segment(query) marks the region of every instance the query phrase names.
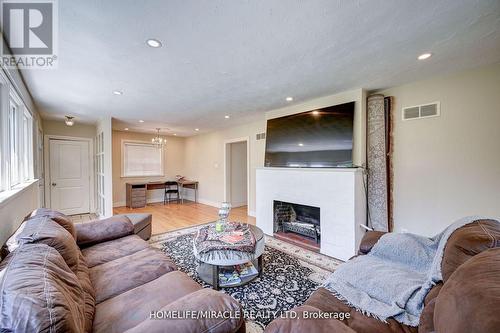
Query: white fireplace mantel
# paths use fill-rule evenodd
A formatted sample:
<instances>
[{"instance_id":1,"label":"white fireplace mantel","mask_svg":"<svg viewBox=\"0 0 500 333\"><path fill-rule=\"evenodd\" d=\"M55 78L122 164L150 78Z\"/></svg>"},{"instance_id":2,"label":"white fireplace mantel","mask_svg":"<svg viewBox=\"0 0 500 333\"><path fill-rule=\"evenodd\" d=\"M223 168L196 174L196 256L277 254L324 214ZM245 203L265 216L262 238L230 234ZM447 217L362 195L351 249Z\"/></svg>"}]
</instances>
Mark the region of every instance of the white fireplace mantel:
<instances>
[{"instance_id":1,"label":"white fireplace mantel","mask_svg":"<svg viewBox=\"0 0 500 333\"><path fill-rule=\"evenodd\" d=\"M320 208L320 219L321 231L320 252L327 255L343 260L347 260L357 253L358 247L365 230L359 224L365 225L366 219L366 199L362 169L354 168L319 169L289 168L270 168L266 167L256 169L256 223L267 235L273 235L273 201L275 200L312 206Z\"/></svg>"}]
</instances>

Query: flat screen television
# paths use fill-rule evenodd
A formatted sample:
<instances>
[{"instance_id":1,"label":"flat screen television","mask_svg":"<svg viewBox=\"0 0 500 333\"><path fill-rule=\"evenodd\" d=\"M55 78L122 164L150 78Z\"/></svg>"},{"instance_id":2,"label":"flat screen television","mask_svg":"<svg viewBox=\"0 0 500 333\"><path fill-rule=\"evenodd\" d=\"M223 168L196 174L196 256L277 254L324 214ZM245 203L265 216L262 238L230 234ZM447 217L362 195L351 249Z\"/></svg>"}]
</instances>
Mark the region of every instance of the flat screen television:
<instances>
[{"instance_id":1,"label":"flat screen television","mask_svg":"<svg viewBox=\"0 0 500 333\"><path fill-rule=\"evenodd\" d=\"M344 104L332 106L273 119L267 120L265 163L265 167L323 168L353 167L352 155L353 141L354 101Z\"/></svg>"}]
</instances>

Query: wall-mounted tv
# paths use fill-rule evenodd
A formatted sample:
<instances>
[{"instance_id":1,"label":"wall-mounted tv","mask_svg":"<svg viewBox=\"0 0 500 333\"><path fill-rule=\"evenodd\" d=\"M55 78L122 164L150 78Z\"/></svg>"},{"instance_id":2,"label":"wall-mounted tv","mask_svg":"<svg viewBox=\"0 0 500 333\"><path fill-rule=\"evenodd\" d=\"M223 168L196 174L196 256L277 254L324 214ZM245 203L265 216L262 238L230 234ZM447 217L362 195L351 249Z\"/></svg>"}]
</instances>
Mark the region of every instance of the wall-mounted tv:
<instances>
[{"instance_id":1,"label":"wall-mounted tv","mask_svg":"<svg viewBox=\"0 0 500 333\"><path fill-rule=\"evenodd\" d=\"M266 140L265 167L317 168L352 167L354 105L355 101L343 104L332 106L268 120L267 123Z\"/></svg>"}]
</instances>

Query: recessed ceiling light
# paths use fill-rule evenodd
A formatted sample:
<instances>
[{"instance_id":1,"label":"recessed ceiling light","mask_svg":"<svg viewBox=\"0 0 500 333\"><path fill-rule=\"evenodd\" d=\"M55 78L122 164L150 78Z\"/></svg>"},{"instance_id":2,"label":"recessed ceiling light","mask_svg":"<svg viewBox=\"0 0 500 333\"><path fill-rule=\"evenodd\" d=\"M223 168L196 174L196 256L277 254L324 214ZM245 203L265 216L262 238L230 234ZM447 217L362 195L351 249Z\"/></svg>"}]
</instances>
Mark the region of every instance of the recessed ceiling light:
<instances>
[{"instance_id":1,"label":"recessed ceiling light","mask_svg":"<svg viewBox=\"0 0 500 333\"><path fill-rule=\"evenodd\" d=\"M122 91L118 90L114 90L113 93L115 95L121 95L124 93Z\"/></svg>"},{"instance_id":2,"label":"recessed ceiling light","mask_svg":"<svg viewBox=\"0 0 500 333\"><path fill-rule=\"evenodd\" d=\"M229 119L231 117L229 115L225 115L224 117L225 119Z\"/></svg>"},{"instance_id":3,"label":"recessed ceiling light","mask_svg":"<svg viewBox=\"0 0 500 333\"><path fill-rule=\"evenodd\" d=\"M128 128L124 128L125 131L128 131L130 129Z\"/></svg>"},{"instance_id":4,"label":"recessed ceiling light","mask_svg":"<svg viewBox=\"0 0 500 333\"><path fill-rule=\"evenodd\" d=\"M199 131L199 128L195 128L195 131Z\"/></svg>"},{"instance_id":5,"label":"recessed ceiling light","mask_svg":"<svg viewBox=\"0 0 500 333\"><path fill-rule=\"evenodd\" d=\"M175 133L172 135L177 136L177 134Z\"/></svg>"},{"instance_id":6,"label":"recessed ceiling light","mask_svg":"<svg viewBox=\"0 0 500 333\"><path fill-rule=\"evenodd\" d=\"M301 147L305 145L303 143L299 143L298 146L302 146Z\"/></svg>"},{"instance_id":7,"label":"recessed ceiling light","mask_svg":"<svg viewBox=\"0 0 500 333\"><path fill-rule=\"evenodd\" d=\"M316 116L317 115L319 115L319 111L318 110L314 110L313 112L312 110L312 114Z\"/></svg>"},{"instance_id":8,"label":"recessed ceiling light","mask_svg":"<svg viewBox=\"0 0 500 333\"><path fill-rule=\"evenodd\" d=\"M144 123L144 120L139 120L139 123Z\"/></svg>"},{"instance_id":9,"label":"recessed ceiling light","mask_svg":"<svg viewBox=\"0 0 500 333\"><path fill-rule=\"evenodd\" d=\"M424 60L430 58L432 55L432 53L426 53L419 55L417 59L420 60Z\"/></svg>"},{"instance_id":10,"label":"recessed ceiling light","mask_svg":"<svg viewBox=\"0 0 500 333\"><path fill-rule=\"evenodd\" d=\"M163 45L162 44L159 40L155 39L148 39L146 42L148 45L149 46L153 48L159 48Z\"/></svg>"},{"instance_id":11,"label":"recessed ceiling light","mask_svg":"<svg viewBox=\"0 0 500 333\"><path fill-rule=\"evenodd\" d=\"M286 97L286 101L289 102L293 101L293 97L289 96L290 97Z\"/></svg>"}]
</instances>

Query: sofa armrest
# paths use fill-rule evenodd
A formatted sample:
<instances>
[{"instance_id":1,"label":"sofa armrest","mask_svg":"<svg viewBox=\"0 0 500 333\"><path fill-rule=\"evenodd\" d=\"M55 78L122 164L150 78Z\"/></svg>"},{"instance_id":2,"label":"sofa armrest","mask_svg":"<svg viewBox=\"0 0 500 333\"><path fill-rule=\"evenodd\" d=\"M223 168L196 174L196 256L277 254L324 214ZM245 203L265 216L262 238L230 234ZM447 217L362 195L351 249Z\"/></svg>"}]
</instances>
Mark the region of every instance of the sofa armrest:
<instances>
[{"instance_id":1,"label":"sofa armrest","mask_svg":"<svg viewBox=\"0 0 500 333\"><path fill-rule=\"evenodd\" d=\"M130 220L126 215L117 215L106 219L90 221L92 222L75 224L76 233L78 246L84 247L104 242L134 234L134 226Z\"/></svg>"},{"instance_id":2,"label":"sofa armrest","mask_svg":"<svg viewBox=\"0 0 500 333\"><path fill-rule=\"evenodd\" d=\"M371 250L373 247L378 241L386 232L376 231L367 231L363 237L361 241L358 253L360 255L368 254Z\"/></svg>"},{"instance_id":3,"label":"sofa armrest","mask_svg":"<svg viewBox=\"0 0 500 333\"><path fill-rule=\"evenodd\" d=\"M337 319L329 318L327 319L311 315L316 313L319 315L323 312L315 307L307 305L302 305L302 306L292 309L294 316L291 315L276 319L267 326L264 333L297 333L301 332L328 333L354 333L356 332ZM328 314L333 318L333 314Z\"/></svg>"},{"instance_id":4,"label":"sofa armrest","mask_svg":"<svg viewBox=\"0 0 500 333\"><path fill-rule=\"evenodd\" d=\"M158 332L196 332L229 333L240 332L244 331L244 318L243 311L240 304L232 297L224 293L205 288L187 295L167 305L160 309L150 309L151 313L150 317L138 325L126 331L127 333ZM169 315L186 316L183 318L165 318ZM218 314L214 317L206 314L210 312ZM224 314L230 318L222 318ZM201 317L196 318L197 315Z\"/></svg>"}]
</instances>

